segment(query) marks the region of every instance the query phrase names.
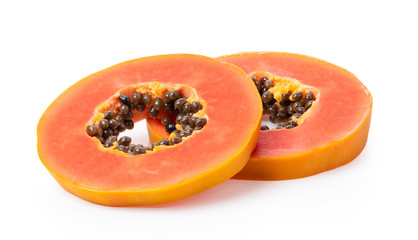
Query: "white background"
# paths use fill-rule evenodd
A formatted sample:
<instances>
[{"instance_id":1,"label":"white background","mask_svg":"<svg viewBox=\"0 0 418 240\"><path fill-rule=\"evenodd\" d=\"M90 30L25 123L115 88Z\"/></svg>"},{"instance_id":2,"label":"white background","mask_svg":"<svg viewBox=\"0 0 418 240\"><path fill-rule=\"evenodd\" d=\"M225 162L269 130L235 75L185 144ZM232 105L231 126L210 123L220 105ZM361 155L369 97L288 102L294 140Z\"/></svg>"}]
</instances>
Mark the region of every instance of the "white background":
<instances>
[{"instance_id":1,"label":"white background","mask_svg":"<svg viewBox=\"0 0 418 240\"><path fill-rule=\"evenodd\" d=\"M418 162L417 117L418 22L417 8L412 1L245 1L65 1L0 1L0 82L2 108L1 119L1 156L0 239L382 239L417 239L418 212L417 181ZM283 51L307 54L339 65L353 72L370 90L374 98L373 114L368 144L362 153L356 160L341 168L304 179L272 182L230 180L205 192L177 202L155 207L114 208L91 204L68 193L57 184L38 159L36 148L36 125L44 110L59 94L76 81L92 73L122 61L150 55L173 53L194 53L213 57L244 51ZM144 142L147 136L144 128L139 130L139 139Z\"/></svg>"}]
</instances>

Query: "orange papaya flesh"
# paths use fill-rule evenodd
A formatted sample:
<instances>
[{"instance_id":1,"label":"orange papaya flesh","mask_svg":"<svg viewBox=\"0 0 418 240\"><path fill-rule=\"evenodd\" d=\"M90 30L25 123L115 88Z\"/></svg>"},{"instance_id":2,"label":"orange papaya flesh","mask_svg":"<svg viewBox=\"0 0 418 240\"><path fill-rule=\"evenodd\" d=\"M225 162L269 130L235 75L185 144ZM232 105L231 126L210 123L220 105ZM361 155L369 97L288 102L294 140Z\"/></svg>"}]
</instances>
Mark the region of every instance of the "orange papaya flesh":
<instances>
[{"instance_id":1,"label":"orange papaya flesh","mask_svg":"<svg viewBox=\"0 0 418 240\"><path fill-rule=\"evenodd\" d=\"M291 129L276 129L265 131L261 131L257 146L244 169L233 178L242 179L265 180L286 180L306 177L339 167L355 159L361 152L366 144L371 119L372 105L372 96L366 87L350 72L342 68L322 60L299 54L268 52L250 52L218 57L217 59L233 64L241 68L256 79L266 75L277 83L289 81L294 83L292 91L300 89L305 92L311 91L315 96L314 104L298 119L298 126ZM150 139L157 140L164 137L167 133L161 127L159 122L147 118ZM284 84L273 90L269 90L276 96L289 90L289 85Z\"/></svg>"},{"instance_id":2,"label":"orange papaya flesh","mask_svg":"<svg viewBox=\"0 0 418 240\"><path fill-rule=\"evenodd\" d=\"M43 164L63 188L81 198L94 203L111 206L152 205L164 203L184 198L214 186L232 177L244 167L257 143L262 112L261 104L257 92L247 74L236 66L203 56L183 54L175 54L142 58L121 63L93 74L79 81L62 93L46 110L39 121L37 130L38 142L38 154ZM129 96L135 91L147 92L156 97L171 89L179 89L183 95L202 101L204 107L198 114L207 117L207 123L204 128L183 139L181 143L171 146L162 146L143 154L131 156L121 151L103 147L98 139L89 136L86 132L86 126L101 120L104 111L116 108L118 95L125 94ZM231 126L235 118L235 112L251 113L247 118ZM147 111L134 113L134 122L150 116ZM230 141L230 136L234 136L234 141ZM158 119L164 114L160 113Z\"/></svg>"}]
</instances>

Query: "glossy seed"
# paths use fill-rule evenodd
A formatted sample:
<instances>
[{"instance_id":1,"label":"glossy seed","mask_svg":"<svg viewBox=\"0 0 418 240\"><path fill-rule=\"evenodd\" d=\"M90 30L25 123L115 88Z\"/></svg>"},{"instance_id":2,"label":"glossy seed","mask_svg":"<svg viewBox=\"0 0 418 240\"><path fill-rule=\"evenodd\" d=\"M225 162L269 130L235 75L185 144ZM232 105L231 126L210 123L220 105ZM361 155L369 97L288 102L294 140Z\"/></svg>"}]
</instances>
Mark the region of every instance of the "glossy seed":
<instances>
[{"instance_id":1,"label":"glossy seed","mask_svg":"<svg viewBox=\"0 0 418 240\"><path fill-rule=\"evenodd\" d=\"M192 109L194 113L198 112L199 110L203 109L203 107L200 103L195 101L196 102L192 102Z\"/></svg>"},{"instance_id":2,"label":"glossy seed","mask_svg":"<svg viewBox=\"0 0 418 240\"><path fill-rule=\"evenodd\" d=\"M291 115L295 113L295 110L292 105L289 105L287 108L287 112L290 116Z\"/></svg>"},{"instance_id":3,"label":"glossy seed","mask_svg":"<svg viewBox=\"0 0 418 240\"><path fill-rule=\"evenodd\" d=\"M170 144L172 145L180 143L182 140L180 137L174 137L170 139Z\"/></svg>"},{"instance_id":4,"label":"glossy seed","mask_svg":"<svg viewBox=\"0 0 418 240\"><path fill-rule=\"evenodd\" d=\"M114 119L111 119L109 122L109 126L111 129L115 129L117 127L118 123L119 122Z\"/></svg>"},{"instance_id":5,"label":"glossy seed","mask_svg":"<svg viewBox=\"0 0 418 240\"><path fill-rule=\"evenodd\" d=\"M120 106L120 112L123 114L127 114L130 110L128 105L123 104L123 105Z\"/></svg>"},{"instance_id":6,"label":"glossy seed","mask_svg":"<svg viewBox=\"0 0 418 240\"><path fill-rule=\"evenodd\" d=\"M101 136L95 136L103 145L105 143L105 139Z\"/></svg>"},{"instance_id":7,"label":"glossy seed","mask_svg":"<svg viewBox=\"0 0 418 240\"><path fill-rule=\"evenodd\" d=\"M110 120L114 118L115 114L113 111L105 111L104 116L105 119Z\"/></svg>"},{"instance_id":8,"label":"glossy seed","mask_svg":"<svg viewBox=\"0 0 418 240\"><path fill-rule=\"evenodd\" d=\"M134 122L131 120L125 120L124 122L126 129L130 130L134 128Z\"/></svg>"},{"instance_id":9,"label":"glossy seed","mask_svg":"<svg viewBox=\"0 0 418 240\"><path fill-rule=\"evenodd\" d=\"M267 89L269 89L274 86L274 84L272 80L266 80L264 83L264 87Z\"/></svg>"},{"instance_id":10,"label":"glossy seed","mask_svg":"<svg viewBox=\"0 0 418 240\"><path fill-rule=\"evenodd\" d=\"M107 149L108 148L113 146L113 141L114 143L117 139L117 137L115 136L111 136L105 141L104 145Z\"/></svg>"},{"instance_id":11,"label":"glossy seed","mask_svg":"<svg viewBox=\"0 0 418 240\"><path fill-rule=\"evenodd\" d=\"M180 124L185 125L189 124L189 121L191 117L187 115L186 115L184 116L183 116L181 121Z\"/></svg>"},{"instance_id":12,"label":"glossy seed","mask_svg":"<svg viewBox=\"0 0 418 240\"><path fill-rule=\"evenodd\" d=\"M196 120L198 120L198 117L190 117L189 121L189 125L190 124L192 128L196 127Z\"/></svg>"},{"instance_id":13,"label":"glossy seed","mask_svg":"<svg viewBox=\"0 0 418 240\"><path fill-rule=\"evenodd\" d=\"M113 135L113 130L111 129L104 129L103 132L102 136L105 140L106 139L110 136Z\"/></svg>"},{"instance_id":14,"label":"glossy seed","mask_svg":"<svg viewBox=\"0 0 418 240\"><path fill-rule=\"evenodd\" d=\"M170 123L166 125L165 128L168 133L170 133L174 131L175 129L176 131L176 125L172 123Z\"/></svg>"},{"instance_id":15,"label":"glossy seed","mask_svg":"<svg viewBox=\"0 0 418 240\"><path fill-rule=\"evenodd\" d=\"M285 127L287 125L285 123L282 123L278 124L279 125L275 128L277 129L281 129Z\"/></svg>"},{"instance_id":16,"label":"glossy seed","mask_svg":"<svg viewBox=\"0 0 418 240\"><path fill-rule=\"evenodd\" d=\"M170 123L171 123L171 118L168 116L164 116L161 120L162 125L165 126Z\"/></svg>"},{"instance_id":17,"label":"glossy seed","mask_svg":"<svg viewBox=\"0 0 418 240\"><path fill-rule=\"evenodd\" d=\"M145 150L148 151L152 151L152 147L148 146L144 146Z\"/></svg>"},{"instance_id":18,"label":"glossy seed","mask_svg":"<svg viewBox=\"0 0 418 240\"><path fill-rule=\"evenodd\" d=\"M129 144L128 149L128 151L131 151L132 153L133 149L138 145L134 144L130 143L132 144Z\"/></svg>"},{"instance_id":19,"label":"glossy seed","mask_svg":"<svg viewBox=\"0 0 418 240\"><path fill-rule=\"evenodd\" d=\"M122 145L127 146L131 143L132 139L131 138L127 136L122 136L124 137L119 138L119 140L117 141L119 145Z\"/></svg>"},{"instance_id":20,"label":"glossy seed","mask_svg":"<svg viewBox=\"0 0 418 240\"><path fill-rule=\"evenodd\" d=\"M269 121L272 123L276 123L276 121L275 116L271 115L269 117Z\"/></svg>"},{"instance_id":21,"label":"glossy seed","mask_svg":"<svg viewBox=\"0 0 418 240\"><path fill-rule=\"evenodd\" d=\"M312 108L312 106L314 102L313 100L309 101L305 104L305 109L308 110L311 106Z\"/></svg>"},{"instance_id":22,"label":"glossy seed","mask_svg":"<svg viewBox=\"0 0 418 240\"><path fill-rule=\"evenodd\" d=\"M185 104L184 102L183 108L183 112L187 113L192 112L193 112L192 105L190 103L186 102Z\"/></svg>"},{"instance_id":23,"label":"glossy seed","mask_svg":"<svg viewBox=\"0 0 418 240\"><path fill-rule=\"evenodd\" d=\"M177 114L176 121L177 124L181 124L182 120L184 115L180 114L178 116Z\"/></svg>"},{"instance_id":24,"label":"glossy seed","mask_svg":"<svg viewBox=\"0 0 418 240\"><path fill-rule=\"evenodd\" d=\"M151 107L149 111L149 113L152 118L156 118L159 114L159 111L152 107Z\"/></svg>"},{"instance_id":25,"label":"glossy seed","mask_svg":"<svg viewBox=\"0 0 418 240\"><path fill-rule=\"evenodd\" d=\"M118 127L117 125L116 130L119 130L117 131L122 132L126 130L126 127L124 123L120 122L119 121Z\"/></svg>"},{"instance_id":26,"label":"glossy seed","mask_svg":"<svg viewBox=\"0 0 418 240\"><path fill-rule=\"evenodd\" d=\"M96 130L97 128L96 136L102 136L103 134L103 130L100 126L96 125L95 126Z\"/></svg>"},{"instance_id":27,"label":"glossy seed","mask_svg":"<svg viewBox=\"0 0 418 240\"><path fill-rule=\"evenodd\" d=\"M128 112L128 113L124 115L124 119L127 120L131 120L133 117L133 113L132 112Z\"/></svg>"},{"instance_id":28,"label":"glossy seed","mask_svg":"<svg viewBox=\"0 0 418 240\"><path fill-rule=\"evenodd\" d=\"M298 113L302 114L306 111L304 107L299 107L295 109L297 113Z\"/></svg>"},{"instance_id":29,"label":"glossy seed","mask_svg":"<svg viewBox=\"0 0 418 240\"><path fill-rule=\"evenodd\" d=\"M199 127L203 127L205 126L207 122L206 118L198 118L196 121L196 126Z\"/></svg>"},{"instance_id":30,"label":"glossy seed","mask_svg":"<svg viewBox=\"0 0 418 240\"><path fill-rule=\"evenodd\" d=\"M103 134L102 136L106 139L113 135L114 135L114 133L113 129L108 128L108 129L103 130Z\"/></svg>"},{"instance_id":31,"label":"glossy seed","mask_svg":"<svg viewBox=\"0 0 418 240\"><path fill-rule=\"evenodd\" d=\"M146 106L144 103L138 103L140 104L136 105L136 110L140 112L143 112L145 110Z\"/></svg>"},{"instance_id":32,"label":"glossy seed","mask_svg":"<svg viewBox=\"0 0 418 240\"><path fill-rule=\"evenodd\" d=\"M265 130L269 130L269 127L266 125L261 125L260 130L264 131Z\"/></svg>"},{"instance_id":33,"label":"glossy seed","mask_svg":"<svg viewBox=\"0 0 418 240\"><path fill-rule=\"evenodd\" d=\"M111 136L110 136L105 140L108 141L113 143L113 142L117 141L117 137L113 135Z\"/></svg>"},{"instance_id":34,"label":"glossy seed","mask_svg":"<svg viewBox=\"0 0 418 240\"><path fill-rule=\"evenodd\" d=\"M291 120L287 122L287 126L288 125L290 124L294 126L298 126L298 125L297 121L293 120Z\"/></svg>"},{"instance_id":35,"label":"glossy seed","mask_svg":"<svg viewBox=\"0 0 418 240\"><path fill-rule=\"evenodd\" d=\"M169 99L172 101L177 100L180 96L180 94L178 90L173 90L169 92Z\"/></svg>"},{"instance_id":36,"label":"glossy seed","mask_svg":"<svg viewBox=\"0 0 418 240\"><path fill-rule=\"evenodd\" d=\"M185 130L183 131L185 136L189 136L192 135L193 131L194 130L187 129L189 130Z\"/></svg>"},{"instance_id":37,"label":"glossy seed","mask_svg":"<svg viewBox=\"0 0 418 240\"><path fill-rule=\"evenodd\" d=\"M313 93L311 92L310 92L306 94L305 97L305 102L308 102L312 100L315 100L315 97Z\"/></svg>"},{"instance_id":38,"label":"glossy seed","mask_svg":"<svg viewBox=\"0 0 418 240\"><path fill-rule=\"evenodd\" d=\"M179 98L181 99L177 99L174 104L174 107L180 111L184 110L183 109L183 105L186 103L186 99L184 98Z\"/></svg>"},{"instance_id":39,"label":"glossy seed","mask_svg":"<svg viewBox=\"0 0 418 240\"><path fill-rule=\"evenodd\" d=\"M142 146L136 146L132 151L133 155L144 154L146 153L146 148L145 148Z\"/></svg>"},{"instance_id":40,"label":"glossy seed","mask_svg":"<svg viewBox=\"0 0 418 240\"><path fill-rule=\"evenodd\" d=\"M154 99L153 108L157 110L161 110L162 109L164 105L164 101L160 98L158 97Z\"/></svg>"},{"instance_id":41,"label":"glossy seed","mask_svg":"<svg viewBox=\"0 0 418 240\"><path fill-rule=\"evenodd\" d=\"M170 143L169 144L169 139L167 138L165 138L160 141L160 145L167 145L167 147Z\"/></svg>"},{"instance_id":42,"label":"glossy seed","mask_svg":"<svg viewBox=\"0 0 418 240\"><path fill-rule=\"evenodd\" d=\"M132 97L132 101L135 105L139 104L142 100L142 94L138 92L135 92Z\"/></svg>"},{"instance_id":43,"label":"glossy seed","mask_svg":"<svg viewBox=\"0 0 418 240\"><path fill-rule=\"evenodd\" d=\"M169 92L167 92L163 95L163 99L165 103L170 103L172 101L169 97Z\"/></svg>"},{"instance_id":44,"label":"glossy seed","mask_svg":"<svg viewBox=\"0 0 418 240\"><path fill-rule=\"evenodd\" d=\"M183 126L182 126L184 130L188 130L193 131L193 128L189 125L185 125Z\"/></svg>"},{"instance_id":45,"label":"glossy seed","mask_svg":"<svg viewBox=\"0 0 418 240\"><path fill-rule=\"evenodd\" d=\"M268 79L266 76L262 76L264 77L261 77L259 81L260 83L260 84L264 85L265 81L269 80Z\"/></svg>"},{"instance_id":46,"label":"glossy seed","mask_svg":"<svg viewBox=\"0 0 418 240\"><path fill-rule=\"evenodd\" d=\"M285 126L286 129L290 129L296 127L294 125L290 124L289 124Z\"/></svg>"},{"instance_id":47,"label":"glossy seed","mask_svg":"<svg viewBox=\"0 0 418 240\"><path fill-rule=\"evenodd\" d=\"M116 114L115 120L119 122L123 122L125 119L123 115L122 114L118 114L117 116Z\"/></svg>"},{"instance_id":48,"label":"glossy seed","mask_svg":"<svg viewBox=\"0 0 418 240\"><path fill-rule=\"evenodd\" d=\"M296 102L301 101L303 97L303 93L301 92L295 92L292 96L293 99L292 100Z\"/></svg>"},{"instance_id":49,"label":"glossy seed","mask_svg":"<svg viewBox=\"0 0 418 240\"><path fill-rule=\"evenodd\" d=\"M151 95L147 94L149 93L144 93L142 96L142 102L146 105L150 105L152 101L152 99Z\"/></svg>"},{"instance_id":50,"label":"glossy seed","mask_svg":"<svg viewBox=\"0 0 418 240\"><path fill-rule=\"evenodd\" d=\"M296 109L300 107L303 107L305 105L301 102L294 102L293 104L293 108Z\"/></svg>"},{"instance_id":51,"label":"glossy seed","mask_svg":"<svg viewBox=\"0 0 418 240\"><path fill-rule=\"evenodd\" d=\"M131 102L130 98L127 96L122 94L120 95L119 96L119 101L123 103L124 104L129 106Z\"/></svg>"},{"instance_id":52,"label":"glossy seed","mask_svg":"<svg viewBox=\"0 0 418 240\"><path fill-rule=\"evenodd\" d=\"M126 146L122 145L117 145L115 148L115 150L117 150L127 153L128 150Z\"/></svg>"},{"instance_id":53,"label":"glossy seed","mask_svg":"<svg viewBox=\"0 0 418 240\"><path fill-rule=\"evenodd\" d=\"M262 101L265 103L267 103L271 101L273 97L272 93L268 91L267 91L263 93L261 99L262 97Z\"/></svg>"},{"instance_id":54,"label":"glossy seed","mask_svg":"<svg viewBox=\"0 0 418 240\"><path fill-rule=\"evenodd\" d=\"M96 135L98 131L96 126L94 125L88 125L86 129L87 134L92 137Z\"/></svg>"},{"instance_id":55,"label":"glossy seed","mask_svg":"<svg viewBox=\"0 0 418 240\"><path fill-rule=\"evenodd\" d=\"M267 110L267 114L272 115L276 115L278 112L278 106L276 105L272 105L268 107Z\"/></svg>"}]
</instances>

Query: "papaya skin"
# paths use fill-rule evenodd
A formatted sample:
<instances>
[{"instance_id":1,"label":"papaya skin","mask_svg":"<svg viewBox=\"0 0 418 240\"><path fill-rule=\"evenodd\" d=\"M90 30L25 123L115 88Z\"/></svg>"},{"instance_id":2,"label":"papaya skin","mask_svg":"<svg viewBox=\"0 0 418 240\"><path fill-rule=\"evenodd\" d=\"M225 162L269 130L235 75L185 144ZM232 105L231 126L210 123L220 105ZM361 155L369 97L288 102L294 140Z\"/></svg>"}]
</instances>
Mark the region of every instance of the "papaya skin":
<instances>
[{"instance_id":1,"label":"papaya skin","mask_svg":"<svg viewBox=\"0 0 418 240\"><path fill-rule=\"evenodd\" d=\"M219 184L225 181L240 171L246 164L249 156L256 145L259 133L258 128L253 131L254 137L250 138L248 142L233 158L216 168L212 169L204 174L172 186L159 189L140 191L131 190L119 191L103 191L88 188L72 183L57 175L44 164L44 165L59 184L67 191L87 201L100 205L118 207L149 205L155 205L167 203L179 200L201 192Z\"/></svg>"},{"instance_id":2,"label":"papaya skin","mask_svg":"<svg viewBox=\"0 0 418 240\"><path fill-rule=\"evenodd\" d=\"M229 179L243 168L257 143L262 112L261 101L256 97L258 93L247 74L236 66L203 56L187 54L173 54L156 56L132 60L115 65L86 77L67 89L46 109L37 126L38 146L38 155L42 163L61 186L69 192L89 202L107 206L136 206L162 204L188 197L208 189ZM132 84L154 82L188 85L207 100L208 107L207 114L209 120L205 127L175 146L161 149L147 154L127 156L118 152L106 151L98 147L98 141L87 135L84 128L94 115L94 109L120 89ZM222 81L233 78L242 85L243 92L236 92L232 95L244 94L249 99L254 99L255 103L250 107L255 116L242 126L247 130L241 135L238 143L222 148L225 138L211 144L224 152L197 154L182 154L191 149L199 152L207 146L192 144L213 135L233 114L218 114L217 109L225 111L218 102L219 97L215 94L220 87L214 86L209 89L205 86L207 78ZM92 93L94 97L84 98L87 89L91 89L99 80L106 83L106 87ZM62 114L74 109L74 97L81 98L84 103L75 118L72 114ZM63 129L56 128L54 122L68 122ZM73 131L63 137L66 141L56 138L69 130ZM186 166L179 165L187 160L191 164ZM142 113L134 113L141 118L147 117ZM181 153L183 158L173 158ZM143 166L152 167L143 171ZM159 74L152 78L154 72ZM235 130L227 128L226 132ZM51 142L47 139L58 139ZM143 68L147 72L140 72ZM229 88L222 88L225 92ZM70 149L63 152L63 148ZM112 79L118 80L112 83ZM136 117L136 121L142 120Z\"/></svg>"},{"instance_id":3,"label":"papaya skin","mask_svg":"<svg viewBox=\"0 0 418 240\"><path fill-rule=\"evenodd\" d=\"M304 123L294 129L288 130L282 129L278 130L262 131L257 146L243 170L232 178L250 180L285 180L302 178L310 176L342 166L355 159L362 151L366 144L371 120L373 99L369 91L352 73L347 70L322 60L300 54L271 52L248 52L219 57L216 58L237 65L249 74L260 71L264 71L279 76L291 77L299 80L298 76L304 77L303 71L308 72L305 80L316 77L317 73L305 66L316 66L322 69L317 72L327 73L328 70L337 77L347 80L358 92L362 92L361 97L364 104L359 104L360 110L356 113L358 117L350 131L346 131L338 137L325 141L312 147L308 146L304 149L299 149L285 144L286 149L281 151L278 147L268 145L275 133L279 135L278 141L295 137L305 140L299 136L303 133L302 127L306 132L313 128L305 128ZM150 139L157 140L162 138L166 135L157 122L147 119ZM319 112L324 100L320 95L314 108L308 111L314 111L306 116L307 122L312 122L312 118L320 118ZM272 60L257 64L257 60L263 60L270 57ZM314 83L308 81L308 86L317 87ZM319 90L325 92L323 86ZM256 63L250 62L252 58ZM313 76L308 75L312 71ZM262 140L268 139L267 143ZM290 134L295 132L299 134ZM276 66L269 66L275 64Z\"/></svg>"},{"instance_id":4,"label":"papaya skin","mask_svg":"<svg viewBox=\"0 0 418 240\"><path fill-rule=\"evenodd\" d=\"M367 116L361 124L359 128L345 138L309 152L288 156L273 158L255 158L251 157L244 169L232 178L251 180L286 180L303 178L340 167L354 160L362 151L366 145L371 119L371 108Z\"/></svg>"}]
</instances>

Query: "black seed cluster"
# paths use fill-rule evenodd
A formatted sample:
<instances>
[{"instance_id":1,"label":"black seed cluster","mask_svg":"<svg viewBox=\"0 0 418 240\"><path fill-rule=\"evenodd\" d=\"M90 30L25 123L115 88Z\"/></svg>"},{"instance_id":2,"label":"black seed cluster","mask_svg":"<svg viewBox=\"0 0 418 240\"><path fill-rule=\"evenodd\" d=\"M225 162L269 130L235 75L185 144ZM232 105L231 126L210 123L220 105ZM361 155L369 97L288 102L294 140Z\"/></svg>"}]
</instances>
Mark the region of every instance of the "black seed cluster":
<instances>
[{"instance_id":1,"label":"black seed cluster","mask_svg":"<svg viewBox=\"0 0 418 240\"><path fill-rule=\"evenodd\" d=\"M194 117L192 116L204 107L198 102L187 103L187 98L183 98L178 90L173 90L165 93L162 98L160 97L153 98L151 94L136 92L131 97L121 94L118 98L121 104L118 111L106 111L103 118L97 124L87 126L86 133L92 137L96 137L107 149L116 145L114 149L133 155L144 154L148 150L153 150L155 146L166 145L174 145L180 143L183 137L190 136L194 130L199 130L203 128L207 122L206 118ZM165 115L161 119L161 123L165 126L167 133L175 133L175 137L170 139L165 138L159 142L154 143L149 147L138 144L131 144L131 138L126 136L118 137L119 133L129 129L133 129L134 123L132 120L134 111L144 112L149 106L149 117L156 118L161 115ZM177 119L175 121L183 127L183 131L177 130L175 122L173 123L170 116L166 115L168 112Z\"/></svg>"},{"instance_id":2,"label":"black seed cluster","mask_svg":"<svg viewBox=\"0 0 418 240\"><path fill-rule=\"evenodd\" d=\"M294 117L298 119L311 107L315 100L315 96L311 91L305 94L302 92L297 92L293 93L290 91L287 93L281 95L279 99L275 99L272 93L267 90L274 86L274 82L265 76L260 77L258 81L253 75L251 80L253 80L258 90L262 100L263 104L263 114L269 114L269 121L277 125L276 129L287 128L285 129L290 129L298 126L297 121L291 119L295 118ZM262 125L260 130L269 130L268 126Z\"/></svg>"}]
</instances>

